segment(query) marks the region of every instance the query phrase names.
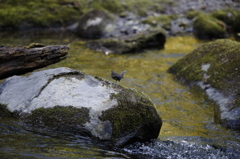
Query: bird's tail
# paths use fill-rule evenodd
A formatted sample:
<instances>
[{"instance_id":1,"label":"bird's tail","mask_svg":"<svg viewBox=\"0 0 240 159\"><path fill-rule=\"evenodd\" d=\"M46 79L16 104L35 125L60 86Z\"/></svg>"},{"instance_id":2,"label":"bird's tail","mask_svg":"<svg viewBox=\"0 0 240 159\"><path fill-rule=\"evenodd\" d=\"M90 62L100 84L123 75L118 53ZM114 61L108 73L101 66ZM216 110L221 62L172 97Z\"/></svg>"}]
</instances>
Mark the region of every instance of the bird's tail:
<instances>
[{"instance_id":1,"label":"bird's tail","mask_svg":"<svg viewBox=\"0 0 240 159\"><path fill-rule=\"evenodd\" d=\"M123 77L125 72L127 71L123 71L120 75Z\"/></svg>"}]
</instances>

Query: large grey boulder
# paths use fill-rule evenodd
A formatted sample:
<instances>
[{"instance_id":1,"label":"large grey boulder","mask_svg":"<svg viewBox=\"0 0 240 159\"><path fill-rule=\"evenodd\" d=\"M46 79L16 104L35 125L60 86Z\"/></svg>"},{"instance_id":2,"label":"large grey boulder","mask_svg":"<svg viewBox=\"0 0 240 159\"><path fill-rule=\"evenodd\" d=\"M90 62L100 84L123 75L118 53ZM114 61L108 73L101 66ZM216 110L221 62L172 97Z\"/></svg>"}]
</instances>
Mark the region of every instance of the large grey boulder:
<instances>
[{"instance_id":1,"label":"large grey boulder","mask_svg":"<svg viewBox=\"0 0 240 159\"><path fill-rule=\"evenodd\" d=\"M82 72L63 67L59 68L32 73L29 77L21 76L14 76L7 79L0 86L0 106L4 106L11 112L18 115L23 123L38 128L46 128L63 131L71 132L97 139L110 141L116 146L121 146L138 141L142 142L151 140L158 137L162 122L151 100L144 94L133 89L129 89L124 87L97 77L88 76Z\"/></svg>"}]
</instances>

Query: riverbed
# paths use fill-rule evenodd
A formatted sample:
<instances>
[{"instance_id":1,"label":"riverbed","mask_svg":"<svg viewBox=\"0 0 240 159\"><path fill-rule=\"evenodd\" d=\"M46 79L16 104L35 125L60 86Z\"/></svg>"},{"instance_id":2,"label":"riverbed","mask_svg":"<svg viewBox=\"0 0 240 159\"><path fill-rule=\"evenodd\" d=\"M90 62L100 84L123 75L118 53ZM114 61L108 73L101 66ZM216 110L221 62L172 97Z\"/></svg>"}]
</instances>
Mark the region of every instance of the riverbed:
<instances>
[{"instance_id":1,"label":"riverbed","mask_svg":"<svg viewBox=\"0 0 240 159\"><path fill-rule=\"evenodd\" d=\"M127 71L124 78L119 84L140 90L149 96L156 106L156 108L163 121L163 125L158 138L152 142L143 144L139 143L122 148L112 147L105 143L100 143L84 137L74 134L55 132L48 130L36 130L22 126L17 120L4 116L0 116L0 154L1 158L68 158L171 158L240 158L240 133L223 128L221 125L214 123L213 101L208 100L202 91L198 88L189 88L174 80L173 75L167 73L167 69L181 58L205 42L197 41L192 35L172 37L168 38L164 49L160 50L148 50L141 53L129 54L112 54L106 55L102 53L91 50L85 47L84 41L69 33L60 33L52 31L47 32L36 31L32 32L0 33L0 45L16 46L27 45L34 42L41 43L48 45L68 45L70 49L67 59L58 63L38 70L60 67L68 67L82 71L87 74L100 77L112 81L110 74L112 70L118 72Z\"/></svg>"}]
</instances>

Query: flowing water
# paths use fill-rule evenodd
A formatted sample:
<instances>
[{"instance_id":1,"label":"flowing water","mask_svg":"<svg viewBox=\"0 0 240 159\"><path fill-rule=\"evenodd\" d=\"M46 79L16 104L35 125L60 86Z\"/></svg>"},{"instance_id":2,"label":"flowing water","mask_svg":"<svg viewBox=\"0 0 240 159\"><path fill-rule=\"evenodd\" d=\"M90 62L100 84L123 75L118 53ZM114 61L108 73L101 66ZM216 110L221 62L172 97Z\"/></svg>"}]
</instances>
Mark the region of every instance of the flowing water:
<instances>
[{"instance_id":1,"label":"flowing water","mask_svg":"<svg viewBox=\"0 0 240 159\"><path fill-rule=\"evenodd\" d=\"M122 148L118 148L112 147L105 143L100 143L84 137L76 135L64 133L54 132L48 130L36 131L31 128L22 127L16 120L4 116L0 116L0 158L49 158L49 159L62 158L160 158L240 158L240 134L231 130L226 129L217 124L214 124L214 114L213 112L214 102L207 100L203 92L197 88L189 88L175 81L173 75L167 73L167 69L183 56L202 44L191 36L177 37L171 37L167 39L164 50L151 50L136 54L116 55L111 54L107 55L87 49L84 45L84 42L69 34L49 32L20 33L0 33L0 45L7 45L12 46L27 45L33 42L43 43L49 45L69 45L70 49L69 54L67 59L59 63L47 67L42 69L54 68L63 66L83 71L87 74L104 78L111 81L110 74L112 70L119 72L126 70L125 78L119 84L129 87L135 88L149 95L154 103L159 114L163 120L163 124L158 139L151 142L142 144L138 143Z\"/></svg>"}]
</instances>

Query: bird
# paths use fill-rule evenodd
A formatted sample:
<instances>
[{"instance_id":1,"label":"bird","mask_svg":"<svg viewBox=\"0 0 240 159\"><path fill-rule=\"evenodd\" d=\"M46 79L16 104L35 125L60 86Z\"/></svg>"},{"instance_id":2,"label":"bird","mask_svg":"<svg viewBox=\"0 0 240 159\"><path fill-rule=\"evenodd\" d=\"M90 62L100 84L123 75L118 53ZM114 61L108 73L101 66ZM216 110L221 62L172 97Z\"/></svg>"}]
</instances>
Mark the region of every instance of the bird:
<instances>
[{"instance_id":1,"label":"bird","mask_svg":"<svg viewBox=\"0 0 240 159\"><path fill-rule=\"evenodd\" d=\"M119 81L119 83L121 79L125 77L122 77L125 75L123 74L127 71L124 71L120 74L117 73L113 71L111 71L111 75L112 79L116 80L116 82Z\"/></svg>"}]
</instances>

